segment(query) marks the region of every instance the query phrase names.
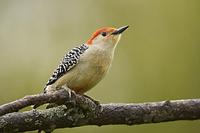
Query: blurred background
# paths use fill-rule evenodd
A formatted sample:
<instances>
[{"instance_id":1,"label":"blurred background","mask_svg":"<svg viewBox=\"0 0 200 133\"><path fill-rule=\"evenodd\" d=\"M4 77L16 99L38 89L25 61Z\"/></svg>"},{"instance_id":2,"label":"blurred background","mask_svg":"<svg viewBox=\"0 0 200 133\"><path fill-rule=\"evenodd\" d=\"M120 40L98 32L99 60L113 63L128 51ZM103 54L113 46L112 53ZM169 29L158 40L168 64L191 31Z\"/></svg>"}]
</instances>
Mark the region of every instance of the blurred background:
<instances>
[{"instance_id":1,"label":"blurred background","mask_svg":"<svg viewBox=\"0 0 200 133\"><path fill-rule=\"evenodd\" d=\"M42 92L44 85L58 64L60 60L67 51L75 46L85 42L96 29L106 26L118 27L126 25L130 25L130 27L124 34L116 50L113 65L105 79L86 94L103 103L117 102L124 103L130 103L147 102L176 99L200 98L200 0L114 0L103 0L99 1L89 0L57 0L0 0L0 63L0 104L15 100L24 96ZM91 126L69 129L58 129L54 133L85 133L83 132L92 133L112 132L119 133L123 132L132 133L144 132L153 133L190 133L199 133L200 129L200 121L180 121L157 124L150 124L135 126L103 126L101 127Z\"/></svg>"}]
</instances>

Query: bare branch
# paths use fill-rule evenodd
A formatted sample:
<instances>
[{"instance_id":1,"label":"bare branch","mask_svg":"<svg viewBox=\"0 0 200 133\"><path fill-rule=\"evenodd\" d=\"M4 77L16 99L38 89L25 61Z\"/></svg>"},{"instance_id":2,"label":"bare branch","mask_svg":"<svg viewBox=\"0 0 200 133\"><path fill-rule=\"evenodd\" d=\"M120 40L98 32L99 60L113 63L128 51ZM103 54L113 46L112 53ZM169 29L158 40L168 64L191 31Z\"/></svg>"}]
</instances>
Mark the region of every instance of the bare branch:
<instances>
[{"instance_id":1,"label":"bare branch","mask_svg":"<svg viewBox=\"0 0 200 133\"><path fill-rule=\"evenodd\" d=\"M75 94L75 92L71 91L70 92L64 89L60 89L62 90L59 90L54 93L50 93L46 94L44 93L33 95L23 97L25 98L19 99L17 100L0 106L0 116L1 116L8 113L15 112L19 111L21 109L31 105L35 105L39 106L44 104L47 103L55 103L59 105L64 104L72 103L76 104L75 103L81 106L85 106L88 104L93 104L93 106L92 106L93 108L95 103L91 102L91 99L88 98L78 94Z\"/></svg>"},{"instance_id":2,"label":"bare branch","mask_svg":"<svg viewBox=\"0 0 200 133\"><path fill-rule=\"evenodd\" d=\"M120 124L124 124L128 125L150 123L156 123L168 121L183 120L193 120L200 119L200 99L188 99L190 100L185 100L169 101L149 103L133 104L101 104L102 109L96 107L94 111L99 113L94 114L91 110L89 111L79 107L79 106L70 107L62 106L52 108L45 110L33 110L25 112L21 112L8 114L0 117L0 132L18 132L35 130L40 129L47 131L53 130L57 128L74 127L89 125L95 125L102 126L100 125Z\"/></svg>"},{"instance_id":3,"label":"bare branch","mask_svg":"<svg viewBox=\"0 0 200 133\"><path fill-rule=\"evenodd\" d=\"M89 98L84 96L73 93L70 93L65 90L61 90L51 94L39 94L25 97L16 101L0 106L0 115L0 132L19 132L37 130L44 130L48 132L52 131L57 128L74 127L89 125L98 125L98 126L114 124L124 124L129 125L151 123L156 123L168 121L185 120L193 120L200 119L200 99L191 99L185 100L167 101L150 103L128 104L102 104L101 106ZM46 103L55 103L61 105L61 106L56 107L44 110L34 110L23 112L14 112L31 105L40 105Z\"/></svg>"}]
</instances>

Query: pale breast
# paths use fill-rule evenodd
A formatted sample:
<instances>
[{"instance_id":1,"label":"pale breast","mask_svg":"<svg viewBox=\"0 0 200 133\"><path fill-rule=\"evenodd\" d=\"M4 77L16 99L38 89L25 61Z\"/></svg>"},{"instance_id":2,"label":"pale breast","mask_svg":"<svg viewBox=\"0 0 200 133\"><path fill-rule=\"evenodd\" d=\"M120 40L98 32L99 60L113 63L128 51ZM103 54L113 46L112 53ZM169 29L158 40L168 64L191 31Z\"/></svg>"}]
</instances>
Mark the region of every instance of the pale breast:
<instances>
[{"instance_id":1,"label":"pale breast","mask_svg":"<svg viewBox=\"0 0 200 133\"><path fill-rule=\"evenodd\" d=\"M111 64L113 54L109 54L103 51L89 51L82 55L82 56L77 66L76 66L66 74L57 81L57 84L59 81L59 84L65 85L71 89L78 93L83 93L87 91L97 84L105 75L107 72Z\"/></svg>"}]
</instances>

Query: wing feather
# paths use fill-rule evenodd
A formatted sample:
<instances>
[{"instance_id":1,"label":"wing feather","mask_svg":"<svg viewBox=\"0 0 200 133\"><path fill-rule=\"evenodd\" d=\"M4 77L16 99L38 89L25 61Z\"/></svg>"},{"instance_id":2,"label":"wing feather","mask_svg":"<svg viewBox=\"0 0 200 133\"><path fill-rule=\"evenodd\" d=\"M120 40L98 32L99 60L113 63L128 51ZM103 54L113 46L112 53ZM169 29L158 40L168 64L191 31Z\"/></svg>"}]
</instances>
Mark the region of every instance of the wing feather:
<instances>
[{"instance_id":1,"label":"wing feather","mask_svg":"<svg viewBox=\"0 0 200 133\"><path fill-rule=\"evenodd\" d=\"M57 68L58 69L55 69L52 75L48 81L46 85L46 86L50 85L54 83L61 77L69 71L78 64L78 62L80 58L81 54L83 54L88 48L89 47L84 44L81 45L81 46L73 48L71 51L66 54L65 55L63 59L61 61Z\"/></svg>"}]
</instances>

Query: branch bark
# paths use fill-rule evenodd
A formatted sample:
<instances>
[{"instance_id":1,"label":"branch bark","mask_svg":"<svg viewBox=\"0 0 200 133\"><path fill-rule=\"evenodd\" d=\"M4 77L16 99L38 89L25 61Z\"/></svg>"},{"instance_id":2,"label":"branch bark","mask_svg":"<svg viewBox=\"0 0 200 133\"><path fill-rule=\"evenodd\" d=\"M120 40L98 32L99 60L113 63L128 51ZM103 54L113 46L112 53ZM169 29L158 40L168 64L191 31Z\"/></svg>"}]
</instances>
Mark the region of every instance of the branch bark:
<instances>
[{"instance_id":1,"label":"branch bark","mask_svg":"<svg viewBox=\"0 0 200 133\"><path fill-rule=\"evenodd\" d=\"M43 93L34 95L26 96L23 98L17 100L0 106L0 116L1 116L8 113L15 112L19 111L21 109L31 105L37 106L35 107L42 105L46 103L55 103L59 105L71 103L76 104L80 106L86 106L87 104L91 104L91 105L89 106L94 107L94 102L92 106L92 104L91 99L92 98L85 97L81 95L77 94L76 93L72 91L68 91L65 89L61 89L53 93Z\"/></svg>"},{"instance_id":2,"label":"branch bark","mask_svg":"<svg viewBox=\"0 0 200 133\"><path fill-rule=\"evenodd\" d=\"M0 113L3 114L14 111L18 110L23 107L40 103L46 103L50 102L62 104L66 104L59 106L44 110L32 110L24 112L16 112L7 114L0 117L0 132L19 132L37 130L43 130L47 132L52 131L57 128L76 127L90 125L96 125L100 126L114 124L112 125L121 124L132 125L136 124L155 123L170 121L183 120L195 120L200 119L200 99L193 99L170 101L155 102L149 103L127 104L102 104L100 106L94 102L89 98L76 94L72 93L71 98L67 92L60 91L53 94L40 94L32 96L29 96L8 104L0 106ZM43 98L42 100L39 98Z\"/></svg>"}]
</instances>

